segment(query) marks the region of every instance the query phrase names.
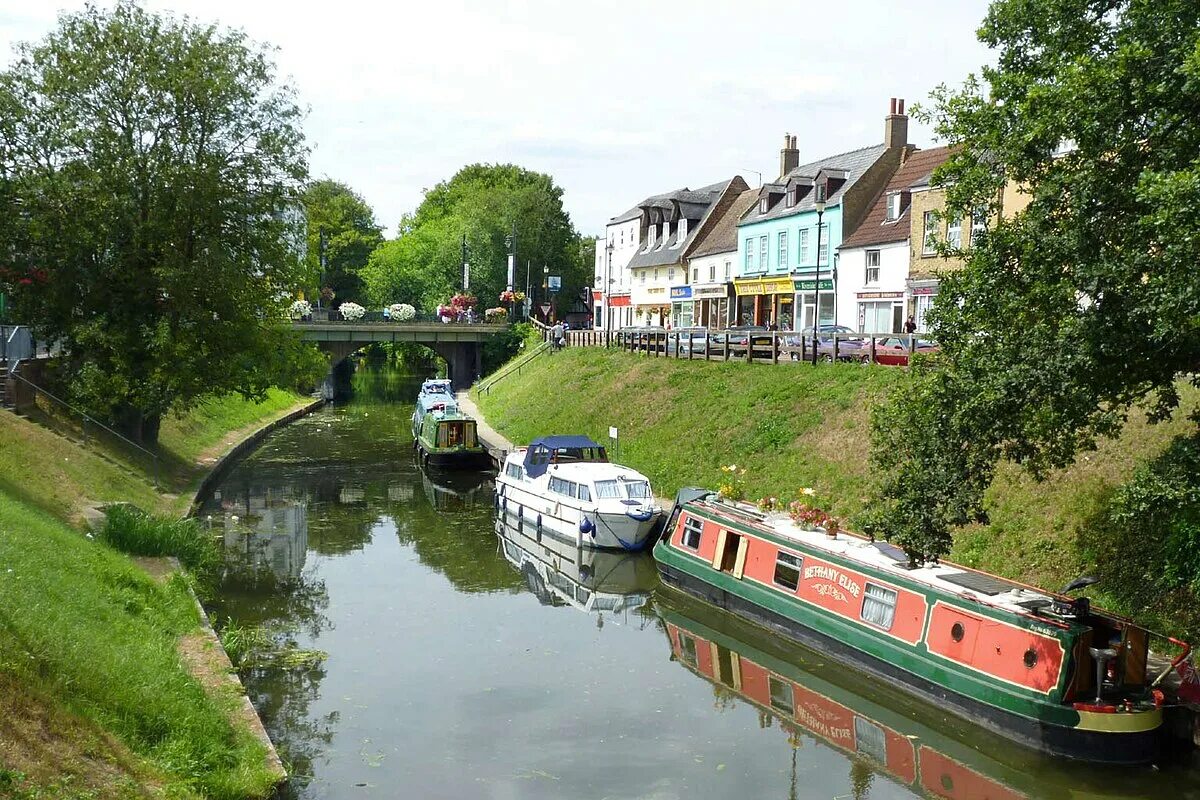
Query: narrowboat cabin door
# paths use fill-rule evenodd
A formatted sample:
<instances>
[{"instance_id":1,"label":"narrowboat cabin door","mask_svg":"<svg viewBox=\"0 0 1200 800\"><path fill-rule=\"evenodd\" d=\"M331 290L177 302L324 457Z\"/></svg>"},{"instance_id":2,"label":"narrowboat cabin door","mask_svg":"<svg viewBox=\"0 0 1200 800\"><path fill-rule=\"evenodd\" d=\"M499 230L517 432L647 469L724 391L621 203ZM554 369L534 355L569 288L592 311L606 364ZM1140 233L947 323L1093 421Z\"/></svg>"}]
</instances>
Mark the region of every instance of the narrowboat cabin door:
<instances>
[{"instance_id":1,"label":"narrowboat cabin door","mask_svg":"<svg viewBox=\"0 0 1200 800\"><path fill-rule=\"evenodd\" d=\"M465 419L458 420L445 420L438 423L436 438L436 447L441 448L453 448L463 446L474 449L477 445L476 428L475 420Z\"/></svg>"}]
</instances>

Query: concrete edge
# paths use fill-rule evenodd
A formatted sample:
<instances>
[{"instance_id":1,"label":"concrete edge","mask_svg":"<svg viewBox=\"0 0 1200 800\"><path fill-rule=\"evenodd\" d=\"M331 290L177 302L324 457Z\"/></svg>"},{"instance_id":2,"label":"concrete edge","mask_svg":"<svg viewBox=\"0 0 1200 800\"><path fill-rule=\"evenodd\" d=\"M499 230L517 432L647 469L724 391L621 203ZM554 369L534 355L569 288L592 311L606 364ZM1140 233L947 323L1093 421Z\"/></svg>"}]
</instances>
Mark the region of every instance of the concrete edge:
<instances>
[{"instance_id":1,"label":"concrete edge","mask_svg":"<svg viewBox=\"0 0 1200 800\"><path fill-rule=\"evenodd\" d=\"M220 456L197 486L185 517L191 517L195 515L202 500L211 490L214 484L249 450L260 442L268 434L279 428L313 412L326 404L326 400L319 398L311 401L305 405L271 421L261 426Z\"/></svg>"}]
</instances>

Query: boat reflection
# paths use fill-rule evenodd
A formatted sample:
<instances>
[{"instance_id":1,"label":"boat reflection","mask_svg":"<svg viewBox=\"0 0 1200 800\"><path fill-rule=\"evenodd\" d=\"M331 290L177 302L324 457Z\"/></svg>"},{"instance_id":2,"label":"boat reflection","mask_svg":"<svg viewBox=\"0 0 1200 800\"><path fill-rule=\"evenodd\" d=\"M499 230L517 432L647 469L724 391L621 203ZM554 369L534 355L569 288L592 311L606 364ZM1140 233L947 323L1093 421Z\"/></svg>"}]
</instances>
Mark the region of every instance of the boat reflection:
<instances>
[{"instance_id":1,"label":"boat reflection","mask_svg":"<svg viewBox=\"0 0 1200 800\"><path fill-rule=\"evenodd\" d=\"M538 537L531 528L529 533L506 523L502 516L495 519L499 548L504 557L523 577L528 588L544 606L570 606L588 613L610 612L616 614L638 609L645 605L658 581L656 569L648 553L604 551L579 547L548 536Z\"/></svg>"},{"instance_id":2,"label":"boat reflection","mask_svg":"<svg viewBox=\"0 0 1200 800\"><path fill-rule=\"evenodd\" d=\"M493 487L490 474L486 472L474 471L449 472L420 468L422 486L430 504L436 511L454 513L467 510L491 503Z\"/></svg>"},{"instance_id":3,"label":"boat reflection","mask_svg":"<svg viewBox=\"0 0 1200 800\"><path fill-rule=\"evenodd\" d=\"M694 606L690 600L658 597L654 602L670 643L671 659L714 685L716 691L742 699L758 709L763 728L776 721L795 749L806 735L849 756L851 772L867 767L922 796L955 800L1016 800L1020 798L1097 798L1142 797L1136 771L1080 765L1038 755L879 684L864 674L847 670L814 650L773 640L770 634L720 612Z\"/></svg>"}]
</instances>

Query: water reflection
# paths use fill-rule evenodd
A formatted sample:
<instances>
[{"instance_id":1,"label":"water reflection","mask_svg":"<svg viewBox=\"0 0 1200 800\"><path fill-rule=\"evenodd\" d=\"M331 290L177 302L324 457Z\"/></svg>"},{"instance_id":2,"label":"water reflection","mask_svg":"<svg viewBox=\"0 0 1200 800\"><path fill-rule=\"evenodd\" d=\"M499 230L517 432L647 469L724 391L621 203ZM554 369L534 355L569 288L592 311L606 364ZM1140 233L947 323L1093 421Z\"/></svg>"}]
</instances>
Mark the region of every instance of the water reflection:
<instances>
[{"instance_id":1,"label":"water reflection","mask_svg":"<svg viewBox=\"0 0 1200 800\"><path fill-rule=\"evenodd\" d=\"M422 487L431 506L439 512L448 513L456 513L491 504L493 493L493 485L487 473L466 471L443 471L436 468L422 469Z\"/></svg>"},{"instance_id":2,"label":"water reflection","mask_svg":"<svg viewBox=\"0 0 1200 800\"><path fill-rule=\"evenodd\" d=\"M542 605L553 606L567 605L588 613L610 612L627 617L624 612L642 607L649 598L652 590L658 583L655 566L648 553L610 552L578 547L549 536L539 537L527 527L519 529L507 523L504 517L498 515L495 521L500 550L504 557L521 576L526 586Z\"/></svg>"}]
</instances>

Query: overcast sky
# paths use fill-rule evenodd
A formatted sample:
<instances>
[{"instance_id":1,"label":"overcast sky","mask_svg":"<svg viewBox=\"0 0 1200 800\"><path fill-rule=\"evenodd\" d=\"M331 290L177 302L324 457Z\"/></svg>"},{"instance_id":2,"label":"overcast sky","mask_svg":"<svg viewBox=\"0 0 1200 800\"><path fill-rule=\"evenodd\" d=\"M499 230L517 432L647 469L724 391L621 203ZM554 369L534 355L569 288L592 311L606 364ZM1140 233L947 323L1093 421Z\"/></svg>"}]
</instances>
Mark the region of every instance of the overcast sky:
<instances>
[{"instance_id":1,"label":"overcast sky","mask_svg":"<svg viewBox=\"0 0 1200 800\"><path fill-rule=\"evenodd\" d=\"M986 10L985 0L841 0L829 3L742 0L738 2L642 3L629 2L430 0L419 3L342 0L332 3L262 0L146 0L145 5L245 29L253 38L276 45L280 75L293 81L310 112L306 122L313 174L344 181L365 197L391 235L402 214L416 207L424 190L471 162L510 162L551 174L565 191L564 203L579 230L599 234L607 219L651 194L710 183L741 173L752 186L776 176L784 132L795 133L803 162L881 141L888 97L921 100L940 82L955 84L993 58L973 35ZM54 27L57 10L82 8L76 0L0 0L0 50L8 61L15 41L39 39ZM921 146L932 144L931 131L913 124L909 140Z\"/></svg>"}]
</instances>

